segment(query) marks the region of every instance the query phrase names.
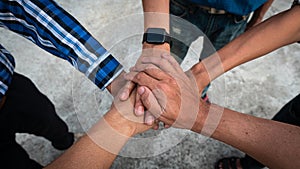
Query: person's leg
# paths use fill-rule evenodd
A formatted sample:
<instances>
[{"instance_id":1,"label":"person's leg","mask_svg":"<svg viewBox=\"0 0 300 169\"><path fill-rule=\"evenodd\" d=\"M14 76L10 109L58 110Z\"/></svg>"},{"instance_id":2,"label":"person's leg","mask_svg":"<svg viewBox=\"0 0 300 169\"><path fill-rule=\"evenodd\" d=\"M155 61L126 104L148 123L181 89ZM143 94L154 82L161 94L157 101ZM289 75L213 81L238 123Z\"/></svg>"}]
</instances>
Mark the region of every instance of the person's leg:
<instances>
[{"instance_id":1,"label":"person's leg","mask_svg":"<svg viewBox=\"0 0 300 169\"><path fill-rule=\"evenodd\" d=\"M172 54L179 63L181 63L185 57L192 42L196 40L199 36L203 36L204 34L199 29L198 25L195 25L192 16L195 9L191 9L190 3L184 0L170 0L170 15L171 13L170 22L170 34L172 38L171 52ZM205 23L201 24L202 25Z\"/></svg>"},{"instance_id":2,"label":"person's leg","mask_svg":"<svg viewBox=\"0 0 300 169\"><path fill-rule=\"evenodd\" d=\"M207 39L203 39L211 42L205 42L204 45L204 49L209 47L205 47L205 45L209 45L209 46L213 45L215 50L205 51L203 50L201 54L201 59L203 59L209 56L216 51L217 51L223 47L234 39L245 31L247 24L247 19L249 18L244 18L240 16L237 16L229 14L223 14L219 15L217 14L213 14L215 15L210 15L207 27L203 30L207 36Z\"/></svg>"},{"instance_id":3,"label":"person's leg","mask_svg":"<svg viewBox=\"0 0 300 169\"><path fill-rule=\"evenodd\" d=\"M206 13L200 11L196 8L190 3L184 0L170 0L170 13L174 16L171 16L170 21L170 34L172 38L172 42L171 51L172 54L179 63L181 63L185 57L188 51L190 46L197 38L202 37L204 38L204 42L202 52L210 53L214 53L215 51L214 47L207 38L204 31L206 27L209 23L209 18L210 16ZM206 94L208 87L206 87L202 93L202 98L208 102L208 98ZM201 56L200 59L201 61Z\"/></svg>"},{"instance_id":4,"label":"person's leg","mask_svg":"<svg viewBox=\"0 0 300 169\"><path fill-rule=\"evenodd\" d=\"M12 127L8 112L4 112L1 108L0 113L0 129L1 133L0 142L0 168L11 169L39 169L43 168L43 166L31 159L24 149L19 145L17 143L15 140L15 132L13 128Z\"/></svg>"},{"instance_id":5,"label":"person's leg","mask_svg":"<svg viewBox=\"0 0 300 169\"><path fill-rule=\"evenodd\" d=\"M44 137L52 142L52 145L56 148L61 150L69 148L73 144L74 138L73 133L68 132L68 128L64 121L60 119L55 110L54 106L49 99L38 90L31 80L20 74L14 73L13 77L12 82L6 95L7 98L3 106L2 111L7 114L7 119L10 123L11 128L14 129L14 132L27 133L33 134Z\"/></svg>"},{"instance_id":6,"label":"person's leg","mask_svg":"<svg viewBox=\"0 0 300 169\"><path fill-rule=\"evenodd\" d=\"M10 169L40 169L44 167L38 163L30 158L26 151L18 144L16 143L14 134L12 134L8 137L10 138L3 138L3 136L1 136L0 143L0 156L1 168Z\"/></svg>"},{"instance_id":7,"label":"person's leg","mask_svg":"<svg viewBox=\"0 0 300 169\"><path fill-rule=\"evenodd\" d=\"M175 0L170 0L170 15L171 13L170 22L170 36L172 37L171 48L171 52L174 57L177 61L178 63L182 63L182 62L186 55L188 50L189 44L191 43L186 32L183 31L185 28L184 22L182 22L184 17L185 20L188 14L188 6L179 2Z\"/></svg>"},{"instance_id":8,"label":"person's leg","mask_svg":"<svg viewBox=\"0 0 300 169\"><path fill-rule=\"evenodd\" d=\"M294 125L299 126L300 126L300 94L299 94L283 107L283 108L271 119L277 121Z\"/></svg>"}]
</instances>

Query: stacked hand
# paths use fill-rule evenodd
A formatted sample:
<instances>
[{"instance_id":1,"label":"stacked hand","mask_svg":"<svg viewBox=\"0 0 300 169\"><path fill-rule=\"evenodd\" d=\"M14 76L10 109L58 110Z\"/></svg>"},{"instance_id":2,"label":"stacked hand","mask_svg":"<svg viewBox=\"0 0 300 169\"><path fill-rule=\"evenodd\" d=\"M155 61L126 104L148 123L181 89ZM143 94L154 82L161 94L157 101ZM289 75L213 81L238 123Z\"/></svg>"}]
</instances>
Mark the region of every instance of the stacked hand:
<instances>
[{"instance_id":1,"label":"stacked hand","mask_svg":"<svg viewBox=\"0 0 300 169\"><path fill-rule=\"evenodd\" d=\"M140 64L132 68L130 73L125 75L125 79L132 81L140 85L138 89L138 93L140 96L142 104L146 107L145 122L151 125L155 120L155 119L163 122L168 126L172 125L175 127L188 129L197 128L201 128L201 124L203 124L204 114L198 114L199 107L204 108L209 106L205 103L201 101L199 91L191 72L184 73L174 58L168 54L164 54L159 57L140 57ZM147 114L151 114L153 116L147 116Z\"/></svg>"}]
</instances>

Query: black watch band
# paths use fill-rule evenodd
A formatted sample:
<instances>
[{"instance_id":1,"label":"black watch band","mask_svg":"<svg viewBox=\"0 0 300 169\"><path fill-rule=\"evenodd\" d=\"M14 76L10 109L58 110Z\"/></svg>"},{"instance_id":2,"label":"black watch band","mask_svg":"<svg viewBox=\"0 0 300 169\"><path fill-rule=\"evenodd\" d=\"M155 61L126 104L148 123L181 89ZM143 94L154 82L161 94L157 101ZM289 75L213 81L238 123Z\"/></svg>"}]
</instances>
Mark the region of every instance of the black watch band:
<instances>
[{"instance_id":1,"label":"black watch band","mask_svg":"<svg viewBox=\"0 0 300 169\"><path fill-rule=\"evenodd\" d=\"M300 5L300 0L294 0L293 3L293 5L292 6L296 5Z\"/></svg>"},{"instance_id":2,"label":"black watch band","mask_svg":"<svg viewBox=\"0 0 300 169\"><path fill-rule=\"evenodd\" d=\"M146 32L144 33L143 37L143 41L142 41L143 43L146 42L150 44L162 44L167 43L171 44L171 38L168 33L167 33L165 29L161 28L148 28Z\"/></svg>"}]
</instances>

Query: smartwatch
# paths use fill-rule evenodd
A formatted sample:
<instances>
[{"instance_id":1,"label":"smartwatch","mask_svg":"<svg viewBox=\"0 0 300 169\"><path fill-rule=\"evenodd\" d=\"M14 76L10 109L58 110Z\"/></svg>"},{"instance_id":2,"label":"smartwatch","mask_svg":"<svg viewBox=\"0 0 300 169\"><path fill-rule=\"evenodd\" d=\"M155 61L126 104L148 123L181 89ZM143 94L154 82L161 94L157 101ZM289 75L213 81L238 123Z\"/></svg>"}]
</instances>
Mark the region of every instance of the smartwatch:
<instances>
[{"instance_id":1,"label":"smartwatch","mask_svg":"<svg viewBox=\"0 0 300 169\"><path fill-rule=\"evenodd\" d=\"M169 43L171 46L171 38L168 33L167 33L165 29L161 28L148 28L146 32L144 33L143 37L143 41L142 41L143 43L146 42L150 44L160 44Z\"/></svg>"}]
</instances>

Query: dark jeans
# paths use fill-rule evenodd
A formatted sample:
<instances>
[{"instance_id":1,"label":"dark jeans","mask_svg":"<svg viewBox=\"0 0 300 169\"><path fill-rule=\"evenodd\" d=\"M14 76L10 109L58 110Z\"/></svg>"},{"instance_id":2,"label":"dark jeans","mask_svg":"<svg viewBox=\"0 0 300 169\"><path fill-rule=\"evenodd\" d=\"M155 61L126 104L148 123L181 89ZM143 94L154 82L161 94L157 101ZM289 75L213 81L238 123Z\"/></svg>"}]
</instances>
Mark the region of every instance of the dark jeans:
<instances>
[{"instance_id":1,"label":"dark jeans","mask_svg":"<svg viewBox=\"0 0 300 169\"><path fill-rule=\"evenodd\" d=\"M1 133L0 142L0 168L11 169L28 169L43 168L40 164L30 159L28 154L26 152L15 140L15 133L28 133L44 137L51 141L53 146L58 149L66 149L72 145L74 140L74 136L73 133L68 132L68 128L64 121L62 121L56 113L54 106L48 98L39 91L31 81L31 80L19 74L14 73L12 81L6 94L6 100L0 112L0 129Z\"/></svg>"},{"instance_id":2,"label":"dark jeans","mask_svg":"<svg viewBox=\"0 0 300 169\"><path fill-rule=\"evenodd\" d=\"M300 126L300 94L294 98L283 107L272 119L273 120L285 123L291 124L293 125ZM247 155L245 157L241 159L242 166L247 169L260 169L266 166L264 166L264 165Z\"/></svg>"},{"instance_id":3,"label":"dark jeans","mask_svg":"<svg viewBox=\"0 0 300 169\"><path fill-rule=\"evenodd\" d=\"M203 59L207 57L224 46L238 36L244 32L247 24L247 18L231 14L210 14L196 5L192 4L185 0L170 0L170 13L176 17L171 17L170 24L171 27L170 32L171 36L175 38L175 41L172 45L171 51L183 60L187 52L190 45L194 41L200 36L206 36L204 39L203 49L199 58ZM183 19L191 23L187 24L188 23L181 20ZM199 29L202 31L200 33Z\"/></svg>"},{"instance_id":4,"label":"dark jeans","mask_svg":"<svg viewBox=\"0 0 300 169\"><path fill-rule=\"evenodd\" d=\"M175 16L171 16L170 21L170 33L172 40L171 53L180 64L186 55L190 45L199 37L203 37L203 47L200 56L201 60L209 56L227 44L235 38L244 32L247 25L247 18L231 14L211 14L186 0L170 0L170 13ZM205 96L209 86L207 86L202 93L202 97Z\"/></svg>"}]
</instances>

